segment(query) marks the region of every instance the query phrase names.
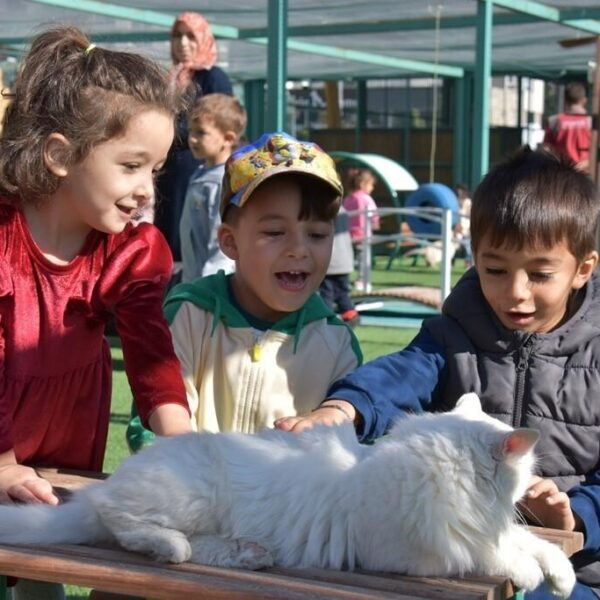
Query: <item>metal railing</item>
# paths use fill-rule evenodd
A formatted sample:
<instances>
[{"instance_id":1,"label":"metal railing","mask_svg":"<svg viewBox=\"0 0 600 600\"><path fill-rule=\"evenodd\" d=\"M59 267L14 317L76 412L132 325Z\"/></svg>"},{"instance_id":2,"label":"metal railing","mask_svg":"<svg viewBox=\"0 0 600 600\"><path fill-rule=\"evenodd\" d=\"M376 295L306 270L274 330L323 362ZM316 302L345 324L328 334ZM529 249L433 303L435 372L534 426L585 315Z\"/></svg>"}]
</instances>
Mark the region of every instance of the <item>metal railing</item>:
<instances>
[{"instance_id":1,"label":"metal railing","mask_svg":"<svg viewBox=\"0 0 600 600\"><path fill-rule=\"evenodd\" d=\"M372 291L371 276L372 254L372 245L393 242L400 244L404 242L411 242L424 247L440 239L442 256L440 274L440 294L442 302L449 295L451 286L451 263L453 255L452 241L453 237L452 224L452 211L448 209L429 207L419 207L417 208L369 208L359 211L347 211L348 216L364 213L365 221L365 236L360 244L361 252L359 271L359 278L363 283L364 291L368 293ZM371 218L375 213L381 216L391 215L414 216L441 224L441 234L398 233L384 234L373 234Z\"/></svg>"}]
</instances>

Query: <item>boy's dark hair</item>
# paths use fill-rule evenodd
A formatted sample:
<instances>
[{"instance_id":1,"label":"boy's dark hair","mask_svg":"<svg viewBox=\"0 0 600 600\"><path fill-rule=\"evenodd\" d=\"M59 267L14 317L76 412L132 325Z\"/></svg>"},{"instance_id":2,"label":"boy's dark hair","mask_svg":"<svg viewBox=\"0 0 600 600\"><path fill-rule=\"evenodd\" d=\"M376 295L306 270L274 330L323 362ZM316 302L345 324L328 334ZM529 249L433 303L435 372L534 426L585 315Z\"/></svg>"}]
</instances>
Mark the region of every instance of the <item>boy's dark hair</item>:
<instances>
[{"instance_id":1,"label":"boy's dark hair","mask_svg":"<svg viewBox=\"0 0 600 600\"><path fill-rule=\"evenodd\" d=\"M565 88L564 95L564 99L566 103L571 105L579 103L583 100L587 98L587 93L585 85L578 81L574 81L567 84Z\"/></svg>"},{"instance_id":2,"label":"boy's dark hair","mask_svg":"<svg viewBox=\"0 0 600 600\"><path fill-rule=\"evenodd\" d=\"M235 97L220 93L212 93L201 97L189 113L189 123L201 121L204 117L210 119L218 130L222 133L229 131L234 132L239 140L246 129L247 117L245 109Z\"/></svg>"},{"instance_id":3,"label":"boy's dark hair","mask_svg":"<svg viewBox=\"0 0 600 600\"><path fill-rule=\"evenodd\" d=\"M93 147L123 133L131 119L145 109L155 109L172 116L181 108L180 100L168 84L165 72L156 64L150 60L135 54L112 51L91 46L90 40L76 27L59 27L40 34L33 41L29 52L22 62L15 82L13 99L6 112L0 146L0 192L30 202L39 202L55 192L60 179L46 168L43 155L44 144L51 133L61 133L70 143L64 159L66 165L76 164L86 157Z\"/></svg>"},{"instance_id":4,"label":"boy's dark hair","mask_svg":"<svg viewBox=\"0 0 600 600\"><path fill-rule=\"evenodd\" d=\"M300 185L301 203L298 216L298 220L307 220L312 218L323 221L333 221L338 213L341 203L341 197L335 194L329 185L322 181L309 175L300 173L282 173L271 177L264 181L254 190L253 194L264 185L274 181L292 181ZM243 209L230 204L224 214L223 221L232 224L237 220Z\"/></svg>"},{"instance_id":5,"label":"boy's dark hair","mask_svg":"<svg viewBox=\"0 0 600 600\"><path fill-rule=\"evenodd\" d=\"M512 156L489 171L475 191L471 211L471 241L474 254L486 233L493 248L505 245L518 249L531 245L547 248L564 241L578 261L582 261L590 251L595 250L599 210L598 192L590 178L576 167L571 159L556 155L547 149L531 150L528 146L524 146Z\"/></svg>"}]
</instances>

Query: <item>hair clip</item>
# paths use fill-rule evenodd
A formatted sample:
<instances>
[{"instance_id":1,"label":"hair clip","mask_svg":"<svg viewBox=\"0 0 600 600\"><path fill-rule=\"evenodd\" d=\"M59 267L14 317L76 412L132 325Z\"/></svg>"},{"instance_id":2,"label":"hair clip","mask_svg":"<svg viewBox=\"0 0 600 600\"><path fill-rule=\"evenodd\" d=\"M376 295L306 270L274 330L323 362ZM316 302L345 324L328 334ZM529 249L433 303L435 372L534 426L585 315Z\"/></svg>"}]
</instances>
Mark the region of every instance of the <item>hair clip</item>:
<instances>
[{"instance_id":1,"label":"hair clip","mask_svg":"<svg viewBox=\"0 0 600 600\"><path fill-rule=\"evenodd\" d=\"M87 56L89 55L94 48L96 48L96 44L92 43L90 43L88 47L84 50L84 54Z\"/></svg>"}]
</instances>

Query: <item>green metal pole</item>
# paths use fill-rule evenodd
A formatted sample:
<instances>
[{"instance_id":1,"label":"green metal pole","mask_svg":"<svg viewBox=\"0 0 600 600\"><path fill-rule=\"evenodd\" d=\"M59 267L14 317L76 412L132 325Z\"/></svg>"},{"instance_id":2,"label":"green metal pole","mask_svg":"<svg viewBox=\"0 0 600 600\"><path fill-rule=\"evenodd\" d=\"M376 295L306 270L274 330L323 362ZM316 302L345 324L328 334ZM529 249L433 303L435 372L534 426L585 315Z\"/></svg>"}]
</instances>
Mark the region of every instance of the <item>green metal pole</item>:
<instances>
[{"instance_id":1,"label":"green metal pole","mask_svg":"<svg viewBox=\"0 0 600 600\"><path fill-rule=\"evenodd\" d=\"M463 121L465 128L465 135L463 139L462 152L463 174L463 183L470 184L472 180L472 169L473 165L471 159L472 155L471 151L472 139L472 113L474 90L474 79L472 71L466 71L463 78L464 84L464 102L462 107Z\"/></svg>"},{"instance_id":2,"label":"green metal pole","mask_svg":"<svg viewBox=\"0 0 600 600\"><path fill-rule=\"evenodd\" d=\"M244 97L248 120L246 131L246 135L250 141L257 139L265 130L265 107L264 80L249 80L244 83Z\"/></svg>"},{"instance_id":3,"label":"green metal pole","mask_svg":"<svg viewBox=\"0 0 600 600\"><path fill-rule=\"evenodd\" d=\"M489 162L489 120L491 73L492 34L493 4L491 0L478 0L476 40L476 61L474 81L474 99L472 143L473 169L471 175L472 188L476 186L488 170Z\"/></svg>"},{"instance_id":4,"label":"green metal pole","mask_svg":"<svg viewBox=\"0 0 600 600\"><path fill-rule=\"evenodd\" d=\"M287 0L268 0L268 42L267 71L267 127L269 131L280 131L284 129L285 123L286 99L287 55Z\"/></svg>"},{"instance_id":5,"label":"green metal pole","mask_svg":"<svg viewBox=\"0 0 600 600\"><path fill-rule=\"evenodd\" d=\"M453 119L453 153L452 172L453 182L455 185L466 181L465 176L463 148L464 142L467 137L467 133L465 125L464 111L465 95L465 84L464 79L455 79L453 82L453 101L452 105Z\"/></svg>"},{"instance_id":6,"label":"green metal pole","mask_svg":"<svg viewBox=\"0 0 600 600\"><path fill-rule=\"evenodd\" d=\"M362 133L366 127L367 119L367 86L366 81L361 79L357 81L356 98L356 124L354 150L356 152L360 152L361 148L361 141Z\"/></svg>"},{"instance_id":7,"label":"green metal pole","mask_svg":"<svg viewBox=\"0 0 600 600\"><path fill-rule=\"evenodd\" d=\"M403 166L410 171L411 167L411 163L410 159L411 155L411 146L410 142L412 122L411 105L411 78L405 78L405 97L404 112L405 114L403 132ZM401 215L396 215L397 218L401 219Z\"/></svg>"}]
</instances>

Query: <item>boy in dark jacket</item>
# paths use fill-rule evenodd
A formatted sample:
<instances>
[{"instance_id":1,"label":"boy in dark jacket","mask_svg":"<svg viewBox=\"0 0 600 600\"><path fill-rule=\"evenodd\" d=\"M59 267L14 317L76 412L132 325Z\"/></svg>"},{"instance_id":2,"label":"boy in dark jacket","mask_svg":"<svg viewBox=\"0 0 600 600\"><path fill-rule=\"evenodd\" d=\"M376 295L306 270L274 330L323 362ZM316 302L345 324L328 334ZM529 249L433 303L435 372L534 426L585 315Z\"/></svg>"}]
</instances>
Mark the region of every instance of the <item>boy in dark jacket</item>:
<instances>
[{"instance_id":1,"label":"boy in dark jacket","mask_svg":"<svg viewBox=\"0 0 600 600\"><path fill-rule=\"evenodd\" d=\"M382 436L395 420L407 412L450 410L462 393L477 392L487 413L515 427L531 427L540 431L537 473L522 504L537 525L584 532L585 548L573 557L579 582L571 598L597 598L600 588L600 278L594 271L598 261L596 238L600 203L593 182L568 159L559 158L547 151L524 149L489 172L474 194L471 218L471 233L475 267L463 276L445 302L441 315L425 321L419 334L404 350L370 362L334 384L319 409L305 417L287 417L275 423L281 429L299 431L319 421L331 424L353 418L362 441ZM526 598L552 598L548 590L540 588Z\"/></svg>"}]
</instances>

